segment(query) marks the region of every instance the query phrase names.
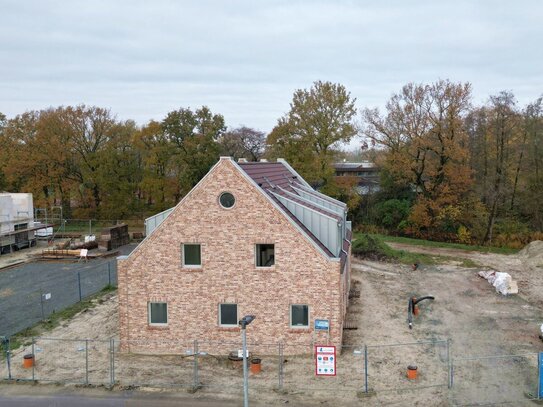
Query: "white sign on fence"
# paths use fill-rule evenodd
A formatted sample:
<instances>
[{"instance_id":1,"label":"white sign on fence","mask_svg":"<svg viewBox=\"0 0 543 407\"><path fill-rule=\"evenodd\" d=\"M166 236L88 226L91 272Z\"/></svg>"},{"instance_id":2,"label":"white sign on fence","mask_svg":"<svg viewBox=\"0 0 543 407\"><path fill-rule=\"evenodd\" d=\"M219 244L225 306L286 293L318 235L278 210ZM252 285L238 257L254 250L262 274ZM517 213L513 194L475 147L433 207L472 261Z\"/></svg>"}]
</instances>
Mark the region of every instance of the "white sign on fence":
<instances>
[{"instance_id":1,"label":"white sign on fence","mask_svg":"<svg viewBox=\"0 0 543 407\"><path fill-rule=\"evenodd\" d=\"M315 372L316 376L336 376L336 346L324 346L316 345L315 348Z\"/></svg>"}]
</instances>

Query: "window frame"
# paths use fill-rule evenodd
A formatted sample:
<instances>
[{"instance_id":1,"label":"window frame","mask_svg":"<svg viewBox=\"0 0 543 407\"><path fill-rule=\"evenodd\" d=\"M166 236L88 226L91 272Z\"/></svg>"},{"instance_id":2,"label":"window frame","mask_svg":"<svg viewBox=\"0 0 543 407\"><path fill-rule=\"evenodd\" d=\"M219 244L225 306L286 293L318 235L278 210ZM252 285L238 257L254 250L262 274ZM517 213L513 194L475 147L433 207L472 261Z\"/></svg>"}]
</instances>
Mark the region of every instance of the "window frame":
<instances>
[{"instance_id":1,"label":"window frame","mask_svg":"<svg viewBox=\"0 0 543 407\"><path fill-rule=\"evenodd\" d=\"M297 303L295 304L290 304L289 309L289 324L290 328L295 329L309 329L310 327L310 308L309 304L303 304ZM293 306L303 306L307 307L307 325L293 325L293 317L292 312L293 310Z\"/></svg>"},{"instance_id":2,"label":"window frame","mask_svg":"<svg viewBox=\"0 0 543 407\"><path fill-rule=\"evenodd\" d=\"M151 326L156 326L161 327L168 326L168 319L169 321L168 312L168 303L166 302L157 302L149 301L148 304L148 325ZM166 308L166 322L164 323L152 323L151 306L153 304L165 304Z\"/></svg>"},{"instance_id":3,"label":"window frame","mask_svg":"<svg viewBox=\"0 0 543 407\"><path fill-rule=\"evenodd\" d=\"M237 303L231 303L227 302L229 303L219 303L218 306L218 321L219 327L227 328L231 328L238 327L239 315L239 308ZM236 307L236 323L234 324L223 324L222 321L222 305L235 305Z\"/></svg>"},{"instance_id":4,"label":"window frame","mask_svg":"<svg viewBox=\"0 0 543 407\"><path fill-rule=\"evenodd\" d=\"M182 243L181 255L182 267L184 268L188 268L197 269L202 268L202 244L200 243ZM200 250L200 264L196 265L186 264L185 259L185 246L188 246L199 246Z\"/></svg>"},{"instance_id":5,"label":"window frame","mask_svg":"<svg viewBox=\"0 0 543 407\"><path fill-rule=\"evenodd\" d=\"M269 269L275 267L275 260L276 262L275 255L275 243L255 243L254 246L254 264L256 268L261 269ZM272 245L274 252L273 250L274 261L272 265L268 266L260 266L258 265L259 257L259 253L258 246L262 246L260 245Z\"/></svg>"},{"instance_id":6,"label":"window frame","mask_svg":"<svg viewBox=\"0 0 543 407\"><path fill-rule=\"evenodd\" d=\"M220 193L218 198L218 202L221 208L226 210L230 210L234 208L236 206L237 200L236 196L231 192L229 191L224 191ZM227 194L231 195L234 200L234 202L232 206L228 207L224 206L221 201L221 198Z\"/></svg>"}]
</instances>

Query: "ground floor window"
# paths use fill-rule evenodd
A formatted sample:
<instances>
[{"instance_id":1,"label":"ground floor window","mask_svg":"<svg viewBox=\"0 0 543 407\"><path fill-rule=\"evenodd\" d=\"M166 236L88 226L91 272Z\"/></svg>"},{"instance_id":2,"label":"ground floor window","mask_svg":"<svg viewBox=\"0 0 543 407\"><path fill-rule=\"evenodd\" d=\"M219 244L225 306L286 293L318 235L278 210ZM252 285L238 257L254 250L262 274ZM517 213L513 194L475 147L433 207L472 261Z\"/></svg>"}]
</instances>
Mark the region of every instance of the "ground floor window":
<instances>
[{"instance_id":1,"label":"ground floor window","mask_svg":"<svg viewBox=\"0 0 543 407\"><path fill-rule=\"evenodd\" d=\"M168 321L167 308L167 303L150 302L148 306L148 319L150 325L167 325Z\"/></svg>"},{"instance_id":2,"label":"ground floor window","mask_svg":"<svg viewBox=\"0 0 543 407\"><path fill-rule=\"evenodd\" d=\"M224 303L219 305L219 326L238 326L237 304Z\"/></svg>"},{"instance_id":3,"label":"ground floor window","mask_svg":"<svg viewBox=\"0 0 543 407\"><path fill-rule=\"evenodd\" d=\"M302 304L293 304L290 308L290 316L291 326L294 327L306 328L309 327L309 306Z\"/></svg>"}]
</instances>

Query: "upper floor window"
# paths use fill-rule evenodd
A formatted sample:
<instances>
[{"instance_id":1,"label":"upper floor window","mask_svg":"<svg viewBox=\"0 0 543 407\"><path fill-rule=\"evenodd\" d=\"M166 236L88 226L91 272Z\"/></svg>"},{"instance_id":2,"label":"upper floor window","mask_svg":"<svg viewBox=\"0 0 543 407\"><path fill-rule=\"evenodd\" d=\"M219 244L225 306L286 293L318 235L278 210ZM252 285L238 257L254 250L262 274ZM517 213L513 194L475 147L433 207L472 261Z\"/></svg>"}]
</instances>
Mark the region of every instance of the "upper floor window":
<instances>
[{"instance_id":1,"label":"upper floor window","mask_svg":"<svg viewBox=\"0 0 543 407\"><path fill-rule=\"evenodd\" d=\"M275 264L274 244L256 244L255 252L256 258L256 267L271 267Z\"/></svg>"},{"instance_id":2,"label":"upper floor window","mask_svg":"<svg viewBox=\"0 0 543 407\"><path fill-rule=\"evenodd\" d=\"M228 209L233 207L235 203L235 199L234 195L228 192L224 192L220 195L219 200L219 202L222 207Z\"/></svg>"},{"instance_id":3,"label":"upper floor window","mask_svg":"<svg viewBox=\"0 0 543 407\"><path fill-rule=\"evenodd\" d=\"M201 262L201 244L182 244L182 249L183 267L201 267L202 263Z\"/></svg>"}]
</instances>

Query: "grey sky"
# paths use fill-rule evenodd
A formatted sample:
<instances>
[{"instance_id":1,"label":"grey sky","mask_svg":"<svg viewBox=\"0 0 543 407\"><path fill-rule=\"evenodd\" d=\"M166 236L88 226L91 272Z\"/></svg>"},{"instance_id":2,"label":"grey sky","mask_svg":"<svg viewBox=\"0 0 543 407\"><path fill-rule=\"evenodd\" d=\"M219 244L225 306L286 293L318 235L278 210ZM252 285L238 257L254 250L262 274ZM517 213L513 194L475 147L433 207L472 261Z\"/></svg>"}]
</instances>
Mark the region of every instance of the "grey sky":
<instances>
[{"instance_id":1,"label":"grey sky","mask_svg":"<svg viewBox=\"0 0 543 407\"><path fill-rule=\"evenodd\" d=\"M512 90L523 105L543 94L543 1L537 1L263 1L46 1L0 0L0 111L11 117L28 110L82 103L110 108L121 119L134 119L140 124L164 117L167 112L180 107L197 107L204 104L224 115L229 126L245 125L268 131L287 110L294 90L308 87L317 79L343 83L357 99L357 106L380 106L406 82L430 82L441 78L472 82L476 104L500 90Z\"/></svg>"}]
</instances>

